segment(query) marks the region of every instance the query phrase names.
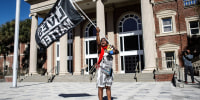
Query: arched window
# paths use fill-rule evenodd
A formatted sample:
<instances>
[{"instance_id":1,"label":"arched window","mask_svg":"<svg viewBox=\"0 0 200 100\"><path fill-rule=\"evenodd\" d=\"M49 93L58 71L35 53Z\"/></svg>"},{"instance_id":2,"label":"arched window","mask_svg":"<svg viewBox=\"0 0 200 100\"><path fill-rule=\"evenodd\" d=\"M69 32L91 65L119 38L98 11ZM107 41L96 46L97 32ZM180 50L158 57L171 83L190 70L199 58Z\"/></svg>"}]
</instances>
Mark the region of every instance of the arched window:
<instances>
[{"instance_id":1,"label":"arched window","mask_svg":"<svg viewBox=\"0 0 200 100\"><path fill-rule=\"evenodd\" d=\"M139 65L138 70L144 69L142 67L144 63L143 60L143 43L142 30L142 26L140 17L134 14L125 14L120 20L118 26L119 34L120 44L120 48L121 66L121 72L124 73L134 73L137 65L138 67Z\"/></svg>"},{"instance_id":2,"label":"arched window","mask_svg":"<svg viewBox=\"0 0 200 100\"><path fill-rule=\"evenodd\" d=\"M85 56L86 62L85 62L88 66L88 70L85 71L88 73L89 67L90 67L96 63L97 61L98 54L97 53L96 35L96 28L90 23L86 26L85 31L85 44L84 42L85 46ZM94 21L92 22L96 24L96 21Z\"/></svg>"},{"instance_id":3,"label":"arched window","mask_svg":"<svg viewBox=\"0 0 200 100\"><path fill-rule=\"evenodd\" d=\"M119 30L120 32L124 32L135 31L143 29L142 28L141 23L141 19L136 15L132 14L129 14L125 15L120 21L119 26Z\"/></svg>"}]
</instances>

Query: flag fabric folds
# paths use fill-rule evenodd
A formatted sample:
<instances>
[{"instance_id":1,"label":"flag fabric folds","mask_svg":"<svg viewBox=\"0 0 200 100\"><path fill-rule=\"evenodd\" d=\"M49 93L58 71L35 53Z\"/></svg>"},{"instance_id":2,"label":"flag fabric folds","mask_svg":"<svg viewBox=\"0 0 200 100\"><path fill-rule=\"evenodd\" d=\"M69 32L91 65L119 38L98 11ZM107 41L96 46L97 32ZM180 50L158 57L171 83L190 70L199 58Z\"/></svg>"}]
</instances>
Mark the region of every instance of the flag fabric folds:
<instances>
[{"instance_id":1,"label":"flag fabric folds","mask_svg":"<svg viewBox=\"0 0 200 100\"><path fill-rule=\"evenodd\" d=\"M45 48L45 49L49 47L53 42L57 41L61 37L78 25L81 22L85 19L76 9L73 4L72 1L68 0L57 0L55 4L44 20L41 23L38 27L36 31L35 37L36 41L40 48Z\"/></svg>"}]
</instances>

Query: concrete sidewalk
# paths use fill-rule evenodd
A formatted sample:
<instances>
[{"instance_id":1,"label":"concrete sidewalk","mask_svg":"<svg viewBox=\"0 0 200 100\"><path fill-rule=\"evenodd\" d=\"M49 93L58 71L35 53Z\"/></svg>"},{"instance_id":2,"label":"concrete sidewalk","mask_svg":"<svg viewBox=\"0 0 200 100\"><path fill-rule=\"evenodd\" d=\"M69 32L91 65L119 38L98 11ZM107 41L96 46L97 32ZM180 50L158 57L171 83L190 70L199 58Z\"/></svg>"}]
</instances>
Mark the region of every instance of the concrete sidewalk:
<instances>
[{"instance_id":1,"label":"concrete sidewalk","mask_svg":"<svg viewBox=\"0 0 200 100\"><path fill-rule=\"evenodd\" d=\"M18 87L16 88L10 88L12 87L12 83L8 83L2 82L4 83L0 83L0 100L98 100L97 90L95 81L91 83L89 82L56 82L52 83L30 82L26 82L18 83ZM197 82L197 84L192 84L190 83L186 85L184 85L184 88L177 88L172 85L171 82L114 82L112 88L112 100L200 100L200 86ZM104 89L104 98L106 98L106 92ZM108 99L103 99L106 100Z\"/></svg>"}]
</instances>

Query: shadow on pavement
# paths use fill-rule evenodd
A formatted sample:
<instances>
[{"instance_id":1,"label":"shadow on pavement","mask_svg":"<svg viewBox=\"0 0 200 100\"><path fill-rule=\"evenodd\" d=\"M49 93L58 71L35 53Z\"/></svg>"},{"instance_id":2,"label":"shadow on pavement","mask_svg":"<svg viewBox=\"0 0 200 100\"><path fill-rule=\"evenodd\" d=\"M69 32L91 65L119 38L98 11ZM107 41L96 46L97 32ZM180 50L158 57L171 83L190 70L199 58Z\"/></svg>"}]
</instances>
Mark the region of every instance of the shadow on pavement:
<instances>
[{"instance_id":1,"label":"shadow on pavement","mask_svg":"<svg viewBox=\"0 0 200 100\"><path fill-rule=\"evenodd\" d=\"M37 84L32 84L20 86L18 86L18 88L23 87L25 87L37 85L45 84L47 83L35 83Z\"/></svg>"},{"instance_id":2,"label":"shadow on pavement","mask_svg":"<svg viewBox=\"0 0 200 100\"><path fill-rule=\"evenodd\" d=\"M104 95L103 100L108 100L106 95L105 97ZM117 97L111 97L111 100L117 99Z\"/></svg>"},{"instance_id":3,"label":"shadow on pavement","mask_svg":"<svg viewBox=\"0 0 200 100\"><path fill-rule=\"evenodd\" d=\"M61 94L57 95L65 98L74 97L82 97L93 96L95 95L91 95L86 93L78 93L76 94Z\"/></svg>"}]
</instances>

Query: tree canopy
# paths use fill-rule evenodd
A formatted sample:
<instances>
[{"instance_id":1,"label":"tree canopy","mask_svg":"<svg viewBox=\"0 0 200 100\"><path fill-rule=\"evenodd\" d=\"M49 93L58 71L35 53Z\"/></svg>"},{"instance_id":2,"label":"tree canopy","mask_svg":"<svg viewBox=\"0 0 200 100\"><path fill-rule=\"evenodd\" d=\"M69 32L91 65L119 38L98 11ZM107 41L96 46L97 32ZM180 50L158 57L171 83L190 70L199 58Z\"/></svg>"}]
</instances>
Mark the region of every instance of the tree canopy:
<instances>
[{"instance_id":1,"label":"tree canopy","mask_svg":"<svg viewBox=\"0 0 200 100\"><path fill-rule=\"evenodd\" d=\"M6 53L13 52L14 39L15 27L15 20L13 20L11 21L6 23L0 26L0 54L4 54ZM22 43L29 43L30 39L31 27L31 19L26 19L22 21L20 21L19 40L19 42Z\"/></svg>"}]
</instances>

